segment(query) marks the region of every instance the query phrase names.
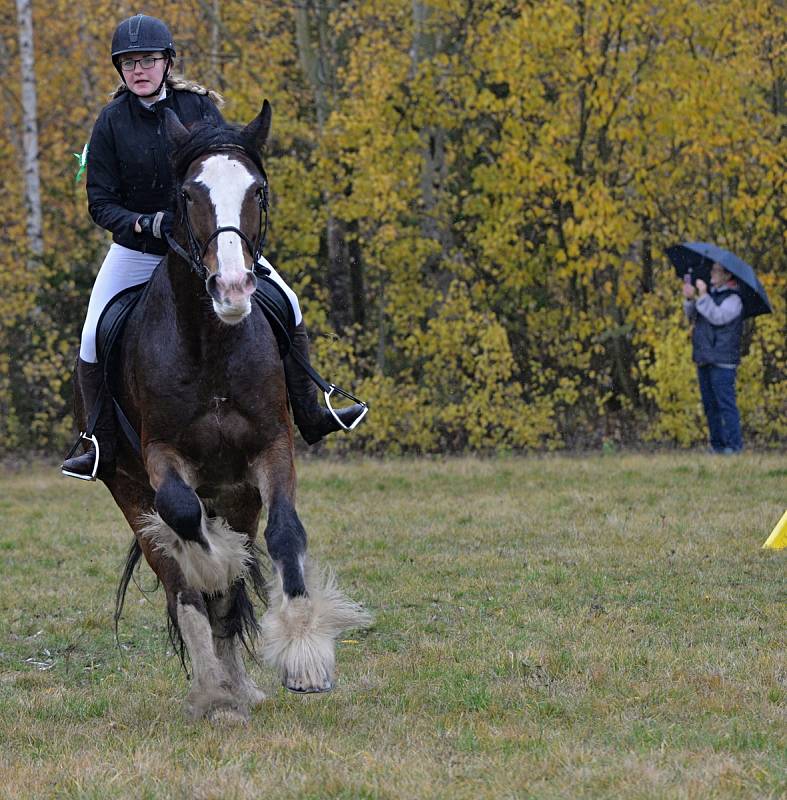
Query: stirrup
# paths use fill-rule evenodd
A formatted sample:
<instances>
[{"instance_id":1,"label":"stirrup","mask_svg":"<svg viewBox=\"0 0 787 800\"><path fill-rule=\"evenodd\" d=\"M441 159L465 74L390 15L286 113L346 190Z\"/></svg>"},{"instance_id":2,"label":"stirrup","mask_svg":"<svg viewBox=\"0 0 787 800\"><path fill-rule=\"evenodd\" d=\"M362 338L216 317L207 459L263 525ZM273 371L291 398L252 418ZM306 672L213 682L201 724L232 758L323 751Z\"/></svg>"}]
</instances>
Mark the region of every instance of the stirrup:
<instances>
[{"instance_id":1,"label":"stirrup","mask_svg":"<svg viewBox=\"0 0 787 800\"><path fill-rule=\"evenodd\" d=\"M92 474L86 475L78 473L68 470L61 466L61 473L66 476L89 481L95 481L99 463L100 451L98 441L95 435L88 436L83 430L66 456L64 462L71 458L79 446L82 441L87 441L92 443L95 449L95 459Z\"/></svg>"},{"instance_id":2,"label":"stirrup","mask_svg":"<svg viewBox=\"0 0 787 800\"><path fill-rule=\"evenodd\" d=\"M339 426L346 431L351 431L356 427L367 414L369 409L368 404L348 392L333 384L329 384L329 389L324 391L326 406ZM340 418L330 402L330 396L336 393L357 403L363 406L363 409L348 427Z\"/></svg>"}]
</instances>

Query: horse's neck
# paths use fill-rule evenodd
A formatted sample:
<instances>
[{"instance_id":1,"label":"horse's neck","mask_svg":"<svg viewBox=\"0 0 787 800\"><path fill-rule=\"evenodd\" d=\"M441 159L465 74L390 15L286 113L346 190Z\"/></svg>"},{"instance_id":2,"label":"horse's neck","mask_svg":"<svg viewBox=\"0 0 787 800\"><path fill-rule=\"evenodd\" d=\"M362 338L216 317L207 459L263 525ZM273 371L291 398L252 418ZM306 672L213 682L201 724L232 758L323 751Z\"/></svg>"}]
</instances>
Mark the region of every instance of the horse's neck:
<instances>
[{"instance_id":1,"label":"horse's neck","mask_svg":"<svg viewBox=\"0 0 787 800\"><path fill-rule=\"evenodd\" d=\"M158 292L164 315L171 318L176 328L173 332L191 352L201 352L203 356L215 349L225 345L227 337L236 338L239 332L219 322L214 310L204 282L191 268L189 264L170 251L167 261L164 277L164 284Z\"/></svg>"},{"instance_id":2,"label":"horse's neck","mask_svg":"<svg viewBox=\"0 0 787 800\"><path fill-rule=\"evenodd\" d=\"M175 311L181 316L181 312L188 317L193 317L195 324L198 324L204 312L206 290L204 283L186 261L170 251L167 259L164 274L166 287Z\"/></svg>"}]
</instances>

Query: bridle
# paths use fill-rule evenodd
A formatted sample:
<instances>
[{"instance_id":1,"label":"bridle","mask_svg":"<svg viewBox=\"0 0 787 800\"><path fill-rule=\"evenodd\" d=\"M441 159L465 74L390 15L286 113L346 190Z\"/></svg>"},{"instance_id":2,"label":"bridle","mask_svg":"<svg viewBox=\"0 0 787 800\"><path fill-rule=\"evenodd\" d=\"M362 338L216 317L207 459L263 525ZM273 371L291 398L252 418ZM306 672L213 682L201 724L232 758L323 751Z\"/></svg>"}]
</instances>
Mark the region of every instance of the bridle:
<instances>
[{"instance_id":1,"label":"bridle","mask_svg":"<svg viewBox=\"0 0 787 800\"><path fill-rule=\"evenodd\" d=\"M167 233L166 238L170 248L189 264L194 272L203 280L207 280L211 275L204 263L204 257L211 242L223 233L231 232L237 234L245 244L252 259L254 273L262 272L266 274L270 271L259 263L262 253L268 229L269 187L267 176L263 167L260 163L256 164L262 175L262 186L256 193L258 202L259 218L256 246L247 235L234 226L223 226L214 230L203 244L199 240L194 232L188 210L187 193L183 189L180 194L181 218L186 227L188 252L176 242L172 236ZM239 145L228 144L212 148L202 155L231 151L240 151L248 156L247 151Z\"/></svg>"}]
</instances>

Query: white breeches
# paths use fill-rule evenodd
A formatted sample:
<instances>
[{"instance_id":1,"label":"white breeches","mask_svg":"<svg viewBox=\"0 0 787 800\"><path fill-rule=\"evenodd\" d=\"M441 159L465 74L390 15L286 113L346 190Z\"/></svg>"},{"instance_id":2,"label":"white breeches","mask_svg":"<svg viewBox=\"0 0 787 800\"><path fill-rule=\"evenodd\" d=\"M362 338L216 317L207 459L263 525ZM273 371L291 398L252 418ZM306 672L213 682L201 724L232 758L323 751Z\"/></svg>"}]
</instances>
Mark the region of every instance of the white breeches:
<instances>
[{"instance_id":1,"label":"white breeches","mask_svg":"<svg viewBox=\"0 0 787 800\"><path fill-rule=\"evenodd\" d=\"M82 332L80 351L80 357L84 362L97 363L96 340L96 332L99 319L105 307L114 296L126 288L146 282L151 276L155 268L163 257L159 255L137 252L113 242L98 273L91 294L87 313ZM289 299L293 309L296 325L303 320L297 297L273 267L265 258L261 256L260 263L270 269L270 278L281 287Z\"/></svg>"}]
</instances>

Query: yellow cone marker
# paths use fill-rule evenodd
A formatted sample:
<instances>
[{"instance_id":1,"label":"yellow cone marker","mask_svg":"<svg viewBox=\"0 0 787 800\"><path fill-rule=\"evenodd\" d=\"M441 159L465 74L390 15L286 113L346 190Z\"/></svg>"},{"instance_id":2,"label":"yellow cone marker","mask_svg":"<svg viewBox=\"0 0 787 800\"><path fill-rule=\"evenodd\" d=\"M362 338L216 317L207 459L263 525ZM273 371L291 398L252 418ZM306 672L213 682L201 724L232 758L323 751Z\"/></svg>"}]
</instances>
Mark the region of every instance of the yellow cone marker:
<instances>
[{"instance_id":1,"label":"yellow cone marker","mask_svg":"<svg viewBox=\"0 0 787 800\"><path fill-rule=\"evenodd\" d=\"M763 548L776 549L782 549L787 547L787 510L762 546Z\"/></svg>"}]
</instances>

